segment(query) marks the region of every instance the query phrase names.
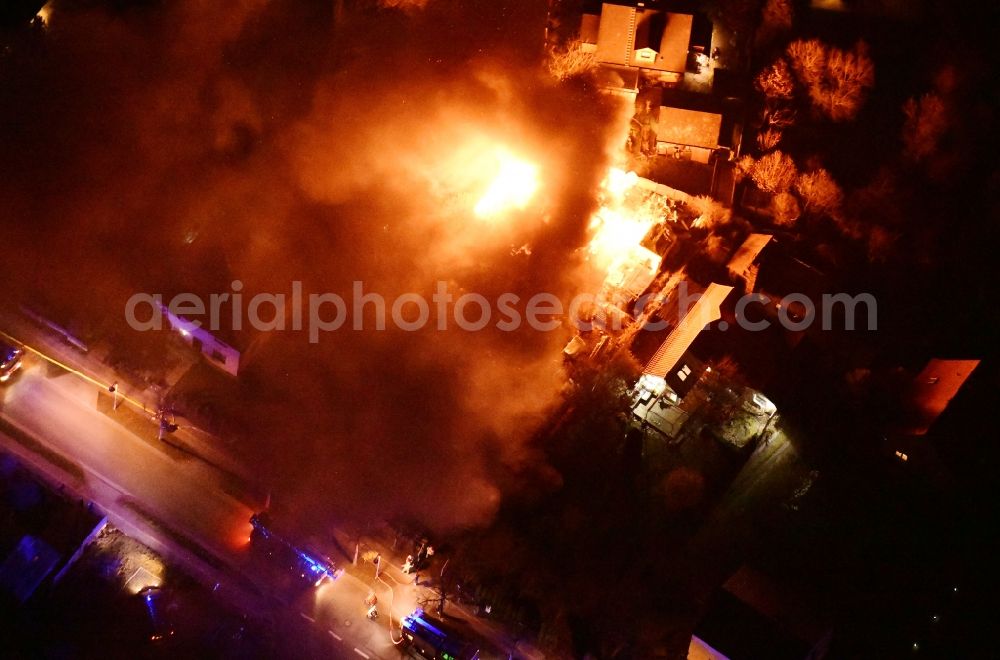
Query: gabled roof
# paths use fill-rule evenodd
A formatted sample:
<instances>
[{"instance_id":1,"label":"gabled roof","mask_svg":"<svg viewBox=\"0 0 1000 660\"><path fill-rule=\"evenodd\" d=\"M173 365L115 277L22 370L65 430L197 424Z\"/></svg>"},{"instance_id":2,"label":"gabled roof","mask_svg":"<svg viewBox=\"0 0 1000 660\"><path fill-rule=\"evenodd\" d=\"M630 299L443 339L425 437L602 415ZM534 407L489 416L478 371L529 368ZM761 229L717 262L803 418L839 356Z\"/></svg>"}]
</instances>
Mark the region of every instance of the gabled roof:
<instances>
[{"instance_id":1,"label":"gabled roof","mask_svg":"<svg viewBox=\"0 0 1000 660\"><path fill-rule=\"evenodd\" d=\"M693 22L693 16L689 14L666 13L666 22L660 42L659 56L655 68L667 71L683 72L686 67L687 57Z\"/></svg>"},{"instance_id":2,"label":"gabled roof","mask_svg":"<svg viewBox=\"0 0 1000 660\"><path fill-rule=\"evenodd\" d=\"M659 110L657 132L657 141L714 149L718 146L722 120L722 114L711 113L666 106L661 106Z\"/></svg>"},{"instance_id":3,"label":"gabled roof","mask_svg":"<svg viewBox=\"0 0 1000 660\"><path fill-rule=\"evenodd\" d=\"M721 318L721 304L733 289L733 287L712 283L679 321L644 368L643 373L664 378L671 371L683 354L707 325Z\"/></svg>"},{"instance_id":4,"label":"gabled roof","mask_svg":"<svg viewBox=\"0 0 1000 660\"><path fill-rule=\"evenodd\" d=\"M597 61L613 64L627 65L631 63L633 45L636 8L609 4L605 3L602 7L599 28L597 46Z\"/></svg>"},{"instance_id":5,"label":"gabled roof","mask_svg":"<svg viewBox=\"0 0 1000 660\"><path fill-rule=\"evenodd\" d=\"M597 39L597 60L603 63L648 68L662 71L681 72L685 71L693 21L693 15L683 14L604 3L602 7ZM656 57L651 61L639 62L634 56L635 50L649 49L656 52ZM584 23L581 27L581 39L583 35Z\"/></svg>"},{"instance_id":6,"label":"gabled roof","mask_svg":"<svg viewBox=\"0 0 1000 660\"><path fill-rule=\"evenodd\" d=\"M932 359L914 380L905 404L912 412L907 422L907 431L914 435L924 435L943 412L978 365L980 360L950 360Z\"/></svg>"}]
</instances>

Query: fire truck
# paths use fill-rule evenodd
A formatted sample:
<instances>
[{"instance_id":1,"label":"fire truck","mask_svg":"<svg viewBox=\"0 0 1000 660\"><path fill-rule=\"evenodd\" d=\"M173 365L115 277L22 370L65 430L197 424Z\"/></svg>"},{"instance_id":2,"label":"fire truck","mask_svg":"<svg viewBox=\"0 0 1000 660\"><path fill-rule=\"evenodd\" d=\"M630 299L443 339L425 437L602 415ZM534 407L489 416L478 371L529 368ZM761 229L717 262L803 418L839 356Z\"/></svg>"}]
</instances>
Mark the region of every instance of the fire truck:
<instances>
[{"instance_id":1,"label":"fire truck","mask_svg":"<svg viewBox=\"0 0 1000 660\"><path fill-rule=\"evenodd\" d=\"M404 640L409 650L428 660L478 660L480 656L479 649L474 645L462 639L455 633L447 630L441 622L429 620L422 610L418 609L403 619L401 623Z\"/></svg>"},{"instance_id":2,"label":"fire truck","mask_svg":"<svg viewBox=\"0 0 1000 660\"><path fill-rule=\"evenodd\" d=\"M252 516L249 521L253 527L250 538L252 547L262 553L278 566L285 569L299 581L318 587L325 581L337 579L339 573L331 560L320 552L307 546L301 547L291 542L273 529L273 525L265 511Z\"/></svg>"}]
</instances>

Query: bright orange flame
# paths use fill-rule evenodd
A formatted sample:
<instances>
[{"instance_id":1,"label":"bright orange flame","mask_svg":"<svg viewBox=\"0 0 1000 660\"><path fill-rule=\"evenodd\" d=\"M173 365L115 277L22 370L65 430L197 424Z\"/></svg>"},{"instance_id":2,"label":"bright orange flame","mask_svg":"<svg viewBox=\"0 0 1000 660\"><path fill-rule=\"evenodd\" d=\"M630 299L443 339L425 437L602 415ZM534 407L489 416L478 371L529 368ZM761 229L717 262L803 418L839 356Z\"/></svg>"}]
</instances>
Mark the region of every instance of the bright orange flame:
<instances>
[{"instance_id":1,"label":"bright orange flame","mask_svg":"<svg viewBox=\"0 0 1000 660\"><path fill-rule=\"evenodd\" d=\"M591 218L589 226L591 237L588 248L595 266L602 270L608 270L616 263L632 259L641 242L653 226L663 218L643 209L634 197L627 201L626 196L639 182L638 176L634 173L611 167L601 185L604 192L601 207L596 210Z\"/></svg>"},{"instance_id":2,"label":"bright orange flame","mask_svg":"<svg viewBox=\"0 0 1000 660\"><path fill-rule=\"evenodd\" d=\"M607 268L615 261L629 254L634 248L638 247L653 223L647 218L639 218L619 210L603 207L592 216L590 228L593 233L587 249L595 256L599 267Z\"/></svg>"},{"instance_id":3,"label":"bright orange flame","mask_svg":"<svg viewBox=\"0 0 1000 660\"><path fill-rule=\"evenodd\" d=\"M40 20L43 27L48 27L50 20L52 12L52 1L48 2L37 12L36 17Z\"/></svg>"},{"instance_id":4,"label":"bright orange flame","mask_svg":"<svg viewBox=\"0 0 1000 660\"><path fill-rule=\"evenodd\" d=\"M636 185L638 178L635 172L626 172L618 168L609 168L608 174L601 185L613 196L619 198L623 197L626 192Z\"/></svg>"},{"instance_id":5,"label":"bright orange flame","mask_svg":"<svg viewBox=\"0 0 1000 660\"><path fill-rule=\"evenodd\" d=\"M536 165L515 157L504 151L497 151L498 173L476 205L474 211L478 217L491 217L514 208L523 210L539 188L538 169Z\"/></svg>"}]
</instances>

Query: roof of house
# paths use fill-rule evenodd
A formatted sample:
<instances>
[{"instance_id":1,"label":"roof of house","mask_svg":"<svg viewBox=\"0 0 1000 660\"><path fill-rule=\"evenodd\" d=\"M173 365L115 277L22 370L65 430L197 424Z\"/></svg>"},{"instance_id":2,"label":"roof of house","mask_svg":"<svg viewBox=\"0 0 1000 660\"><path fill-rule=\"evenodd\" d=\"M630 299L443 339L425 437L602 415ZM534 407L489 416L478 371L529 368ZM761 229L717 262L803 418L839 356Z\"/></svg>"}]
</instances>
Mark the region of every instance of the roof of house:
<instances>
[{"instance_id":1,"label":"roof of house","mask_svg":"<svg viewBox=\"0 0 1000 660\"><path fill-rule=\"evenodd\" d=\"M952 360L932 359L914 380L907 398L907 406L912 412L907 422L907 432L916 435L924 435L943 412L978 365L980 360Z\"/></svg>"},{"instance_id":2,"label":"roof of house","mask_svg":"<svg viewBox=\"0 0 1000 660\"><path fill-rule=\"evenodd\" d=\"M693 19L692 15L644 9L605 3L602 7L598 31L596 56L599 62L667 71L681 72L685 71ZM656 57L651 61L639 62L634 55L636 50L647 48L656 51ZM581 39L584 33L581 26Z\"/></svg>"},{"instance_id":3,"label":"roof of house","mask_svg":"<svg viewBox=\"0 0 1000 660\"><path fill-rule=\"evenodd\" d=\"M660 255L642 246L635 246L629 250L627 254L616 260L609 268L608 274L605 280L605 286L618 290L633 298L642 294L649 286L655 278L662 260Z\"/></svg>"},{"instance_id":4,"label":"roof of house","mask_svg":"<svg viewBox=\"0 0 1000 660\"><path fill-rule=\"evenodd\" d=\"M716 592L710 600L707 612L695 628L695 632L700 639L711 645L712 649L726 658L767 658L771 660L801 660L809 655L810 644L799 639L788 631L782 629L778 623L758 612L754 608L723 588Z\"/></svg>"},{"instance_id":5,"label":"roof of house","mask_svg":"<svg viewBox=\"0 0 1000 660\"><path fill-rule=\"evenodd\" d=\"M665 377L677 363L680 358L707 325L721 318L721 304L733 289L733 287L712 283L678 322L644 368L643 373L661 377Z\"/></svg>"},{"instance_id":6,"label":"roof of house","mask_svg":"<svg viewBox=\"0 0 1000 660\"><path fill-rule=\"evenodd\" d=\"M598 61L612 64L629 65L631 60L634 35L634 23L636 8L609 4L603 4L601 12L596 53Z\"/></svg>"},{"instance_id":7,"label":"roof of house","mask_svg":"<svg viewBox=\"0 0 1000 660\"><path fill-rule=\"evenodd\" d=\"M695 635L692 635L687 656L688 660L729 660L726 656Z\"/></svg>"},{"instance_id":8,"label":"roof of house","mask_svg":"<svg viewBox=\"0 0 1000 660\"><path fill-rule=\"evenodd\" d=\"M773 238L773 235L753 233L748 236L740 247L734 254L727 265L727 270L733 278L742 277L750 266L756 261L763 250Z\"/></svg>"},{"instance_id":9,"label":"roof of house","mask_svg":"<svg viewBox=\"0 0 1000 660\"><path fill-rule=\"evenodd\" d=\"M598 36L601 19L600 15L594 14L584 14L581 19L580 36L580 41L585 44L594 44L598 43Z\"/></svg>"},{"instance_id":10,"label":"roof of house","mask_svg":"<svg viewBox=\"0 0 1000 660\"><path fill-rule=\"evenodd\" d=\"M659 55L654 68L667 71L683 72L686 67L689 45L693 22L693 16L689 14L666 13L666 21L660 41Z\"/></svg>"},{"instance_id":11,"label":"roof of house","mask_svg":"<svg viewBox=\"0 0 1000 660\"><path fill-rule=\"evenodd\" d=\"M596 77L598 84L606 88L616 90L626 90L634 93L638 90L639 82L639 69L622 66L610 65L605 65L598 68Z\"/></svg>"},{"instance_id":12,"label":"roof of house","mask_svg":"<svg viewBox=\"0 0 1000 660\"><path fill-rule=\"evenodd\" d=\"M718 114L665 106L661 106L659 110L657 133L657 141L707 148L718 148L722 119L722 115Z\"/></svg>"}]
</instances>

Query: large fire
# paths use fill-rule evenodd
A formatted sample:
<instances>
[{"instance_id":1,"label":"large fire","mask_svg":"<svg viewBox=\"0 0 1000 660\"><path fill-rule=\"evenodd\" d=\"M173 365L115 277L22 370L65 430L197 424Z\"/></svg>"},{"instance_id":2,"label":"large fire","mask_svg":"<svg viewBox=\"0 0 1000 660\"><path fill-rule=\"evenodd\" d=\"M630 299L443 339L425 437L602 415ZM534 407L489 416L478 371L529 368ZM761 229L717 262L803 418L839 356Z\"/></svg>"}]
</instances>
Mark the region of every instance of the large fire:
<instances>
[{"instance_id":1,"label":"large fire","mask_svg":"<svg viewBox=\"0 0 1000 660\"><path fill-rule=\"evenodd\" d=\"M614 263L629 256L639 245L651 228L661 219L649 214L637 213L634 204L626 204L626 195L638 184L638 177L632 172L627 173L617 168L611 168L602 184L604 195L603 203L593 215L590 222L591 239L587 247L597 268L605 271Z\"/></svg>"},{"instance_id":2,"label":"large fire","mask_svg":"<svg viewBox=\"0 0 1000 660\"><path fill-rule=\"evenodd\" d=\"M474 208L476 215L483 218L493 217L512 209L524 209L531 200L539 187L538 166L516 157L505 151L499 149L496 155L497 173L487 189Z\"/></svg>"}]
</instances>

